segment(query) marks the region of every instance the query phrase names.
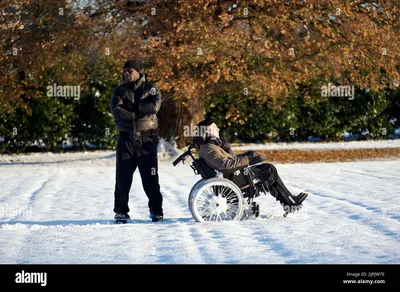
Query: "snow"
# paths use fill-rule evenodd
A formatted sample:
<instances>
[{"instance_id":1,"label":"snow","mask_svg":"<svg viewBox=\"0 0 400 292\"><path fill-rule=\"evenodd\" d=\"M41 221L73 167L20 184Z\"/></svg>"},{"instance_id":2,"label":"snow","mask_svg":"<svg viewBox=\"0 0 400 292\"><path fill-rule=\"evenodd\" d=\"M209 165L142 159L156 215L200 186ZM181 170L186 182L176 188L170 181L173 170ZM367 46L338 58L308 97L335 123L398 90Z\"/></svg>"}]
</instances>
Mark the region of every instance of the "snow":
<instances>
[{"instance_id":1,"label":"snow","mask_svg":"<svg viewBox=\"0 0 400 292\"><path fill-rule=\"evenodd\" d=\"M329 143L278 143L256 144L248 144L242 145L234 143L232 149L240 151L255 150L293 149L355 149L378 148L395 148L400 147L400 139L395 140L360 141ZM19 163L23 164L38 163L53 163L79 161L87 161L96 162L115 158L115 151L87 151L85 152L55 153L48 152L44 153L35 153L16 155L0 155L0 165L4 164ZM160 139L158 150L159 161L166 161L184 152L187 149L176 149L176 141L168 141L164 139Z\"/></svg>"},{"instance_id":2,"label":"snow","mask_svg":"<svg viewBox=\"0 0 400 292\"><path fill-rule=\"evenodd\" d=\"M395 148L400 147L400 139L395 140L381 140L359 141L341 142L319 143L309 143L311 142L299 143L295 142L291 143L278 143L256 144L247 144L243 146L237 145L232 147L233 150L263 150L286 149L356 149L379 148Z\"/></svg>"},{"instance_id":3,"label":"snow","mask_svg":"<svg viewBox=\"0 0 400 292\"><path fill-rule=\"evenodd\" d=\"M188 164L173 167L171 160L159 161L160 186L164 197L164 209L166 220L162 223L152 223L148 217L147 198L142 188L139 172L135 173L130 199L132 223L124 225L113 224L113 197L115 178L115 155L111 152L62 154L60 159L53 159L57 155L41 154L45 159L39 162L20 163L28 157L14 156L16 162L0 163L0 264L68 264L79 263L90 264L122 263L197 264L212 263L295 264L299 263L322 264L369 264L400 264L400 167L400 160L339 163L277 164L277 168L288 188L296 194L302 191L308 192L309 196L300 212L283 217L283 210L269 194L257 198L263 215L273 215L271 219L250 220L238 222L200 223L194 221L188 209L187 200L191 188L200 177L194 175Z\"/></svg>"},{"instance_id":4,"label":"snow","mask_svg":"<svg viewBox=\"0 0 400 292\"><path fill-rule=\"evenodd\" d=\"M115 159L115 151L106 150L108 151L75 152L59 153L46 152L44 153L34 153L15 155L0 155L0 165L4 164L15 163L25 164L38 163L58 163L62 162L83 161L88 161L94 163L104 160ZM171 159L173 157L175 157L184 152L181 150L176 150L176 141L168 141L163 138L161 138L158 145L158 153L159 161L163 161Z\"/></svg>"},{"instance_id":5,"label":"snow","mask_svg":"<svg viewBox=\"0 0 400 292\"><path fill-rule=\"evenodd\" d=\"M50 152L42 153L35 153L16 155L0 155L0 164L13 163L34 163L38 162L43 163L57 163L61 162L82 161L86 160L91 161L98 159L107 159L115 157L115 151L94 151L92 152L82 152L60 153L54 153Z\"/></svg>"}]
</instances>

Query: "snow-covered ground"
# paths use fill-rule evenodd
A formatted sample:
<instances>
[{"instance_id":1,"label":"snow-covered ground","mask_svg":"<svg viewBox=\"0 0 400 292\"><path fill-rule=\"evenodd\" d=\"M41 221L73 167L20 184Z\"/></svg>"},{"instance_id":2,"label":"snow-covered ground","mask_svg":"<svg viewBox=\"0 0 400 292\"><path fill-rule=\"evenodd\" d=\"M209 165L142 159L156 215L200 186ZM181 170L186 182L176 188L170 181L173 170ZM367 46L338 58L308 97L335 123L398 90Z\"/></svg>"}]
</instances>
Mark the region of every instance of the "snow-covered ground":
<instances>
[{"instance_id":1,"label":"snow-covered ground","mask_svg":"<svg viewBox=\"0 0 400 292\"><path fill-rule=\"evenodd\" d=\"M364 141L359 141L331 143L277 143L257 144L233 145L233 150L243 151L248 150L262 150L285 149L350 149L383 148L395 148L400 147L400 139L396 140ZM26 164L39 162L42 163L52 163L78 161L89 161L109 159L115 157L115 151L90 151L88 152L64 153L33 153L21 155L0 155L0 164L19 163L26 163ZM159 146L160 160L166 160L187 149L176 150L172 145L165 141L162 141Z\"/></svg>"},{"instance_id":2,"label":"snow-covered ground","mask_svg":"<svg viewBox=\"0 0 400 292\"><path fill-rule=\"evenodd\" d=\"M93 161L97 159L109 159L115 157L115 151L94 151L90 152L84 151L86 152L54 153L50 152L42 153L33 153L17 155L0 155L0 164L11 164L22 163L26 164L35 163L57 163L61 162L84 161Z\"/></svg>"},{"instance_id":3,"label":"snow-covered ground","mask_svg":"<svg viewBox=\"0 0 400 292\"><path fill-rule=\"evenodd\" d=\"M198 223L193 220L187 206L188 193L199 177L195 176L188 165L173 167L171 161L160 161L159 172L166 220L162 223L151 223L148 217L147 198L142 188L139 173L135 173L130 202L132 224L120 225L113 224L113 196L115 177L115 155L111 152L102 152L101 156L89 154L63 154L62 159L54 159L54 155L42 155L38 162L14 155L14 163L4 159L0 166L0 263L34 264L83 263L259 263L267 264L296 263L326 264L337 263L381 263L400 264L400 160L341 163L276 164L284 182L296 194L304 190L310 194L301 211L284 218L281 206L269 195L258 198L262 215L272 214L274 218L236 222Z\"/></svg>"},{"instance_id":4,"label":"snow-covered ground","mask_svg":"<svg viewBox=\"0 0 400 292\"><path fill-rule=\"evenodd\" d=\"M395 148L400 147L400 139L395 140L377 140L361 141L339 142L332 142L328 143L320 142L316 143L312 142L298 143L297 142L291 143L278 143L256 144L250 144L234 146L232 150L261 150L284 149L355 149L378 148Z\"/></svg>"}]
</instances>

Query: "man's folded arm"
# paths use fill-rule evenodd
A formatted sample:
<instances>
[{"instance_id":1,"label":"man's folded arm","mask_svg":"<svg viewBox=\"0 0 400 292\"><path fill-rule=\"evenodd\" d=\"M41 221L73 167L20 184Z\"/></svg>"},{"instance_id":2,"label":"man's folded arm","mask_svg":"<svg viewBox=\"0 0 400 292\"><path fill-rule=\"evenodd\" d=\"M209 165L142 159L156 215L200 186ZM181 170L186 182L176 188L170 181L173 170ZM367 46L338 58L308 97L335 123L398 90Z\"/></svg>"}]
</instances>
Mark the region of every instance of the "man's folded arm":
<instances>
[{"instance_id":1,"label":"man's folded arm","mask_svg":"<svg viewBox=\"0 0 400 292\"><path fill-rule=\"evenodd\" d=\"M123 103L118 89L116 88L113 93L111 101L111 112L115 120L132 120L136 117L135 116L134 112L126 110L127 109L123 108Z\"/></svg>"},{"instance_id":2,"label":"man's folded arm","mask_svg":"<svg viewBox=\"0 0 400 292\"><path fill-rule=\"evenodd\" d=\"M150 94L145 98L141 100L140 101L137 106L137 112L140 114L157 114L160 109L161 105L161 93L159 89L156 87L154 85L150 91Z\"/></svg>"}]
</instances>

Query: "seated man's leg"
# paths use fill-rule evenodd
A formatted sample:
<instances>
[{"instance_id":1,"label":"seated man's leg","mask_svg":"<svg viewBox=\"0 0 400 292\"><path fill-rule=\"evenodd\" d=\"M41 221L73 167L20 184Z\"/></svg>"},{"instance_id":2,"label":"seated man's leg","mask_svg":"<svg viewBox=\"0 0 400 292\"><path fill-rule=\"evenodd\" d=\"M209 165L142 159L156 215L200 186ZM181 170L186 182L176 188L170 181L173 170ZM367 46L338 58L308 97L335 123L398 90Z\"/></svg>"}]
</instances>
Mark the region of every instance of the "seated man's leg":
<instances>
[{"instance_id":1,"label":"seated man's leg","mask_svg":"<svg viewBox=\"0 0 400 292\"><path fill-rule=\"evenodd\" d=\"M307 195L302 193L298 196L293 196L289 190L286 187L282 181L279 176L276 168L273 164L266 163L259 166L259 170L258 174L259 178L265 182L272 196L274 196L281 204L291 206L295 206L299 205L303 202Z\"/></svg>"}]
</instances>

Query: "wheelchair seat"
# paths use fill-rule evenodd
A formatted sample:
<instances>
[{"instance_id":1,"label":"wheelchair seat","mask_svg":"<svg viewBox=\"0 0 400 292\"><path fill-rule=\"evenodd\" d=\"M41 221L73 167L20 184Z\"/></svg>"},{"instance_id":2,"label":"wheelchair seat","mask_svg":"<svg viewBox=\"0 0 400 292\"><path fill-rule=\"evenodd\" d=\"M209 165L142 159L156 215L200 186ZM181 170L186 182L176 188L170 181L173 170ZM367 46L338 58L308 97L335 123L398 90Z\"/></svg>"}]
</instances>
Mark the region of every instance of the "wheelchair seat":
<instances>
[{"instance_id":1,"label":"wheelchair seat","mask_svg":"<svg viewBox=\"0 0 400 292\"><path fill-rule=\"evenodd\" d=\"M253 178L254 180L254 173L250 170L245 168L236 171L228 176L227 179L228 179L235 183L241 190L245 198L251 198L257 196L257 193L254 187Z\"/></svg>"},{"instance_id":2,"label":"wheelchair seat","mask_svg":"<svg viewBox=\"0 0 400 292\"><path fill-rule=\"evenodd\" d=\"M196 158L198 159L194 159L191 166L195 173L196 174L200 174L203 179L207 179L212 178L217 176L217 172L211 167L207 164L205 160L201 158Z\"/></svg>"},{"instance_id":3,"label":"wheelchair seat","mask_svg":"<svg viewBox=\"0 0 400 292\"><path fill-rule=\"evenodd\" d=\"M242 190L247 188L251 186L250 183L250 181L248 173L246 175L243 169L240 169L229 175L227 178L233 182L241 188Z\"/></svg>"}]
</instances>

